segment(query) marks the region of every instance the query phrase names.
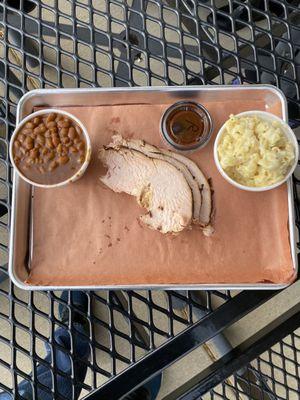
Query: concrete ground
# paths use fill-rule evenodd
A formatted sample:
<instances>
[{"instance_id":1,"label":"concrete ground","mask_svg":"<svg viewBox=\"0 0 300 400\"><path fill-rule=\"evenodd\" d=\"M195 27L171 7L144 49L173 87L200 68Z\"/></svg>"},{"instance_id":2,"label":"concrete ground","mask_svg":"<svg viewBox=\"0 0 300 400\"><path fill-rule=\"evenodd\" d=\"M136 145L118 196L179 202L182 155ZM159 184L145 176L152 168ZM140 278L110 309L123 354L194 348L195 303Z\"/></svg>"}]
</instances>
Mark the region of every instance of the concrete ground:
<instances>
[{"instance_id":1,"label":"concrete ground","mask_svg":"<svg viewBox=\"0 0 300 400\"><path fill-rule=\"evenodd\" d=\"M106 72L110 67L110 62L105 53L97 52L94 60L91 48L82 44L77 44L77 49L82 61L75 65L74 60L66 54L61 54L59 61L65 72L60 83L54 66L58 64L58 56L51 46L56 40L45 35L42 59L47 61L43 69L43 73L47 80L55 86L60 84L66 87L71 87L77 84L73 76L75 69L80 72L81 77L87 80L95 80L102 86L112 86L111 76ZM225 333L232 346L239 343L263 326L265 326L300 300L299 282L298 282L237 323ZM165 371L162 388L159 396L160 400L210 364L212 358L218 358L218 354L214 350L201 347L173 365ZM111 4L110 11L113 20L108 21L104 14L95 14L93 22L100 31L107 31L108 22L114 32L121 32L124 21L124 11L116 2ZM0 319L0 335L8 340L12 337L13 331L20 346L29 350L31 346L30 333L11 326L9 320ZM10 347L0 340L0 358L10 364L14 356L21 371L30 373L32 366L31 358L17 350L15 355L11 353ZM67 16L74 12L78 21L84 24L89 23L89 15L84 7L77 7L73 9L72 2L65 0L58 0L58 9L67 15L60 18L61 23L69 23ZM11 289L8 281L0 283L0 313L10 315L9 303L4 293L9 293ZM112 371L111 359L106 353L99 349L95 353L95 363L106 371ZM151 69L153 73L152 84L159 85L163 76L164 65L154 58L151 62ZM95 323L94 332L96 341L107 347L110 343L110 337L107 330ZM31 313L23 306L16 304L14 312L17 319L26 326L30 326ZM50 314L49 301L46 294L34 293L34 302L40 311ZM50 333L50 327L47 319L40 316L35 316L35 328L47 338ZM15 74L21 78L22 72L17 66L23 65L21 55L17 49L9 51L9 61L16 65ZM40 3L50 6L49 10L43 7L42 14L43 19L47 21L55 21L54 0L45 0ZM171 61L178 64L178 68L170 67L169 72L173 82L181 85L183 78L179 61L173 58ZM89 370L85 382L91 386L98 386L108 379L99 373L95 379ZM131 349L125 340L118 338L115 343L119 353L129 357ZM0 381L11 387L13 383L10 370L0 366ZM94 312L102 320L108 320L109 316L105 307L97 301ZM155 21L147 20L147 30L156 37L160 37L162 33ZM176 30L166 28L164 34L167 39L179 44L181 40ZM169 321L163 314L157 313L155 317L157 326L167 331ZM202 67L198 59L187 63L186 68L194 73L201 72ZM115 321L121 331L128 332L128 325L121 315L117 315ZM66 51L72 52L74 48L74 43L62 37L59 44ZM219 34L218 40L228 49L233 49L234 44L230 38ZM175 14L165 9L164 18L176 28L177 20ZM27 303L31 300L28 293L15 288L14 295ZM137 302L135 309L136 314L143 319L147 319L147 314L144 306ZM28 76L27 81L29 90L40 86L38 77ZM159 18L159 9L152 2L146 12L152 17ZM166 299L162 292L155 292L154 297L158 305L166 306ZM93 1L94 7L101 12L105 12L108 1L104 0L99 2ZM45 354L42 340L36 339L36 351L42 358ZM101 68L96 77L92 76L92 70L88 64L95 61ZM136 70L134 77L136 84L145 84L145 77ZM0 182L0 198L7 198L8 194L6 186ZM0 227L0 243L7 243L7 234L4 229ZM7 256L4 252L0 250L0 257L1 265L6 262ZM226 393L226 399L236 399L235 394L228 389ZM208 12L204 5L200 10L201 16L204 20ZM185 44L196 45L195 41L191 38L185 37ZM156 345L163 343L166 339L157 334ZM0 39L0 56L3 57L5 49ZM125 368L127 364L119 362L117 366L118 371ZM2 178L6 173L5 168L0 164L0 173ZM184 329L184 325L177 324L175 329L179 332ZM288 399L292 400L300 399L293 392ZM0 82L0 94L4 97L3 86ZM33 72L38 73L38 68L27 67ZM293 366L287 363L286 368L292 372ZM146 60L141 59L138 64L143 67ZM240 36L247 36L247 31L239 32ZM138 358L144 355L143 351L138 351ZM270 374L267 368L262 366L266 374ZM101 292L100 296L105 297L107 292ZM278 395L282 394L281 390L278 384ZM115 50L115 57L119 56L119 51ZM82 1L83 6L90 1ZM15 94L10 93L12 101ZM0 134L3 138L3 126ZM281 361L274 359L274 364ZM204 399L210 399L208 394ZM82 396L88 392L83 391Z\"/></svg>"}]
</instances>

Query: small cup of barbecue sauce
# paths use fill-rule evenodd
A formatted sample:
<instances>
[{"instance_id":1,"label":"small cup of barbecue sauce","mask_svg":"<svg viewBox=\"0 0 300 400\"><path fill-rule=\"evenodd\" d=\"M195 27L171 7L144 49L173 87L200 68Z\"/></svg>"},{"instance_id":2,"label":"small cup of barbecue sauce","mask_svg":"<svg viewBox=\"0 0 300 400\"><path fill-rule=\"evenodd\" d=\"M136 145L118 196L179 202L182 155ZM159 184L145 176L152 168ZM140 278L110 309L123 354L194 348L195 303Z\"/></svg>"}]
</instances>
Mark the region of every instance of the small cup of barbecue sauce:
<instances>
[{"instance_id":1,"label":"small cup of barbecue sauce","mask_svg":"<svg viewBox=\"0 0 300 400\"><path fill-rule=\"evenodd\" d=\"M163 137L170 146L180 151L192 151L204 147L208 142L211 136L212 130L212 121L209 113L203 106L197 103L189 101L180 101L169 107L162 116L160 128Z\"/></svg>"}]
</instances>

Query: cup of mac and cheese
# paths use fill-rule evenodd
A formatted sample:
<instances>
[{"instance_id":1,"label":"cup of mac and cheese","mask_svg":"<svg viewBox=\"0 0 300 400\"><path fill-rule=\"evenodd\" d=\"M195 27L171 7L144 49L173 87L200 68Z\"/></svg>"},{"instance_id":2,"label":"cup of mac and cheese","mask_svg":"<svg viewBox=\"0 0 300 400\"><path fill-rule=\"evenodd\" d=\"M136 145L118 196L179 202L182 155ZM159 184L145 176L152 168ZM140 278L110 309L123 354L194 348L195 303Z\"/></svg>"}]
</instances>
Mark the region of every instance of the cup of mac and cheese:
<instances>
[{"instance_id":1,"label":"cup of mac and cheese","mask_svg":"<svg viewBox=\"0 0 300 400\"><path fill-rule=\"evenodd\" d=\"M274 115L267 112L259 111L247 111L230 117L221 128L217 135L214 145L214 156L216 165L219 171L226 180L238 188L251 191L260 191L269 190L278 186L285 182L291 175L296 167L298 159L298 144L294 133L290 127L281 119Z\"/></svg>"}]
</instances>

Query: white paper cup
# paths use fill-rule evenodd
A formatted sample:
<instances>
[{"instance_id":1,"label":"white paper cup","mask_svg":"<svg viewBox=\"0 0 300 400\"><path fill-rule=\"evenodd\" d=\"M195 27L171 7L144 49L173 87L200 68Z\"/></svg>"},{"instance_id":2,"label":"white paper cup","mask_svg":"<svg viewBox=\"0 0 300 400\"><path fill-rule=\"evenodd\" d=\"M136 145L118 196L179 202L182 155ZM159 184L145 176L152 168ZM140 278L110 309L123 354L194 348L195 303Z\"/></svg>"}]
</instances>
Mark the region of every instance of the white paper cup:
<instances>
[{"instance_id":1,"label":"white paper cup","mask_svg":"<svg viewBox=\"0 0 300 400\"><path fill-rule=\"evenodd\" d=\"M37 111L31 114L26 117L18 124L11 137L9 149L10 159L13 166L21 178L30 184L34 186L45 188L51 188L60 187L73 182L77 180L82 177L88 166L91 158L91 144L89 135L86 128L78 118L68 112L53 108L49 109L45 109ZM28 178L21 172L16 164L15 164L13 156L13 144L21 128L28 122L34 118L41 115L49 114L54 113L65 116L74 121L82 129L83 135L85 139L86 145L86 150L85 159L82 165L78 171L72 176L66 180L58 183L52 184L45 184L37 183L33 181Z\"/></svg>"},{"instance_id":2,"label":"white paper cup","mask_svg":"<svg viewBox=\"0 0 300 400\"><path fill-rule=\"evenodd\" d=\"M287 123L286 123L280 118L270 113L262 111L247 111L235 115L236 117L253 116L257 116L264 120L271 122L275 121L280 123L283 132L293 145L295 153L295 160L293 164L290 168L284 179L273 184L268 186L257 187L247 186L241 184L235 181L226 174L221 165L218 156L218 145L221 138L225 131L225 130L227 120L220 129L216 137L214 144L214 158L217 168L220 173L229 183L238 188L243 190L255 192L260 192L270 190L275 188L279 186L285 182L290 178L294 171L297 166L299 155L299 151L297 139L293 131Z\"/></svg>"}]
</instances>

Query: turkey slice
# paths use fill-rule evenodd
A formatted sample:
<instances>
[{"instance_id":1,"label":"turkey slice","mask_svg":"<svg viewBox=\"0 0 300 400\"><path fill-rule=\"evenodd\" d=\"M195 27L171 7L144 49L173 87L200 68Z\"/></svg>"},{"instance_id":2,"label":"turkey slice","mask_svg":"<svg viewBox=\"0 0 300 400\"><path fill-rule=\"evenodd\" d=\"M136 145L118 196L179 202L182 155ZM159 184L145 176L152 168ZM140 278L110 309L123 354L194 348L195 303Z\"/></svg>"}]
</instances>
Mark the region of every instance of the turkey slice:
<instances>
[{"instance_id":1,"label":"turkey slice","mask_svg":"<svg viewBox=\"0 0 300 400\"><path fill-rule=\"evenodd\" d=\"M192 221L192 192L186 180L181 172L171 164L163 160L151 158L141 152L123 147L116 149L104 147L99 151L99 157L102 162L107 168L106 174L99 179L112 190L116 192L124 192L129 194L135 196L139 204L143 207L147 209L148 213L140 217L141 221L150 228L157 230L163 233L177 233L189 227Z\"/></svg>"},{"instance_id":2,"label":"turkey slice","mask_svg":"<svg viewBox=\"0 0 300 400\"><path fill-rule=\"evenodd\" d=\"M159 149L149 144L142 140L126 139L119 135L112 136L113 142L108 145L109 148L113 148L117 149L120 147L126 147L130 149L136 150L141 152L147 156L153 158L163 160L168 162L178 169L184 176L191 189L193 198L193 223L200 223L199 218L201 206L201 192L197 183L195 179L187 167L181 162L177 160L173 157L171 155L165 154Z\"/></svg>"},{"instance_id":3,"label":"turkey slice","mask_svg":"<svg viewBox=\"0 0 300 400\"><path fill-rule=\"evenodd\" d=\"M139 149L146 148L147 154L152 157L156 154L162 154L180 162L188 169L193 178L196 182L201 192L202 202L200 199L200 210L196 203L198 203L195 199L195 189L193 190L194 204L194 212L193 216L196 221L198 220L203 229L205 234L209 235L213 233L213 229L210 224L212 213L212 198L210 186L206 178L196 163L188 158L182 155L166 149L159 148L149 144L142 140L134 139L125 139L120 135L115 135L112 137L113 141L113 146L124 146ZM197 209L199 212L198 217L194 214ZM190 178L189 183L190 185Z\"/></svg>"}]
</instances>

